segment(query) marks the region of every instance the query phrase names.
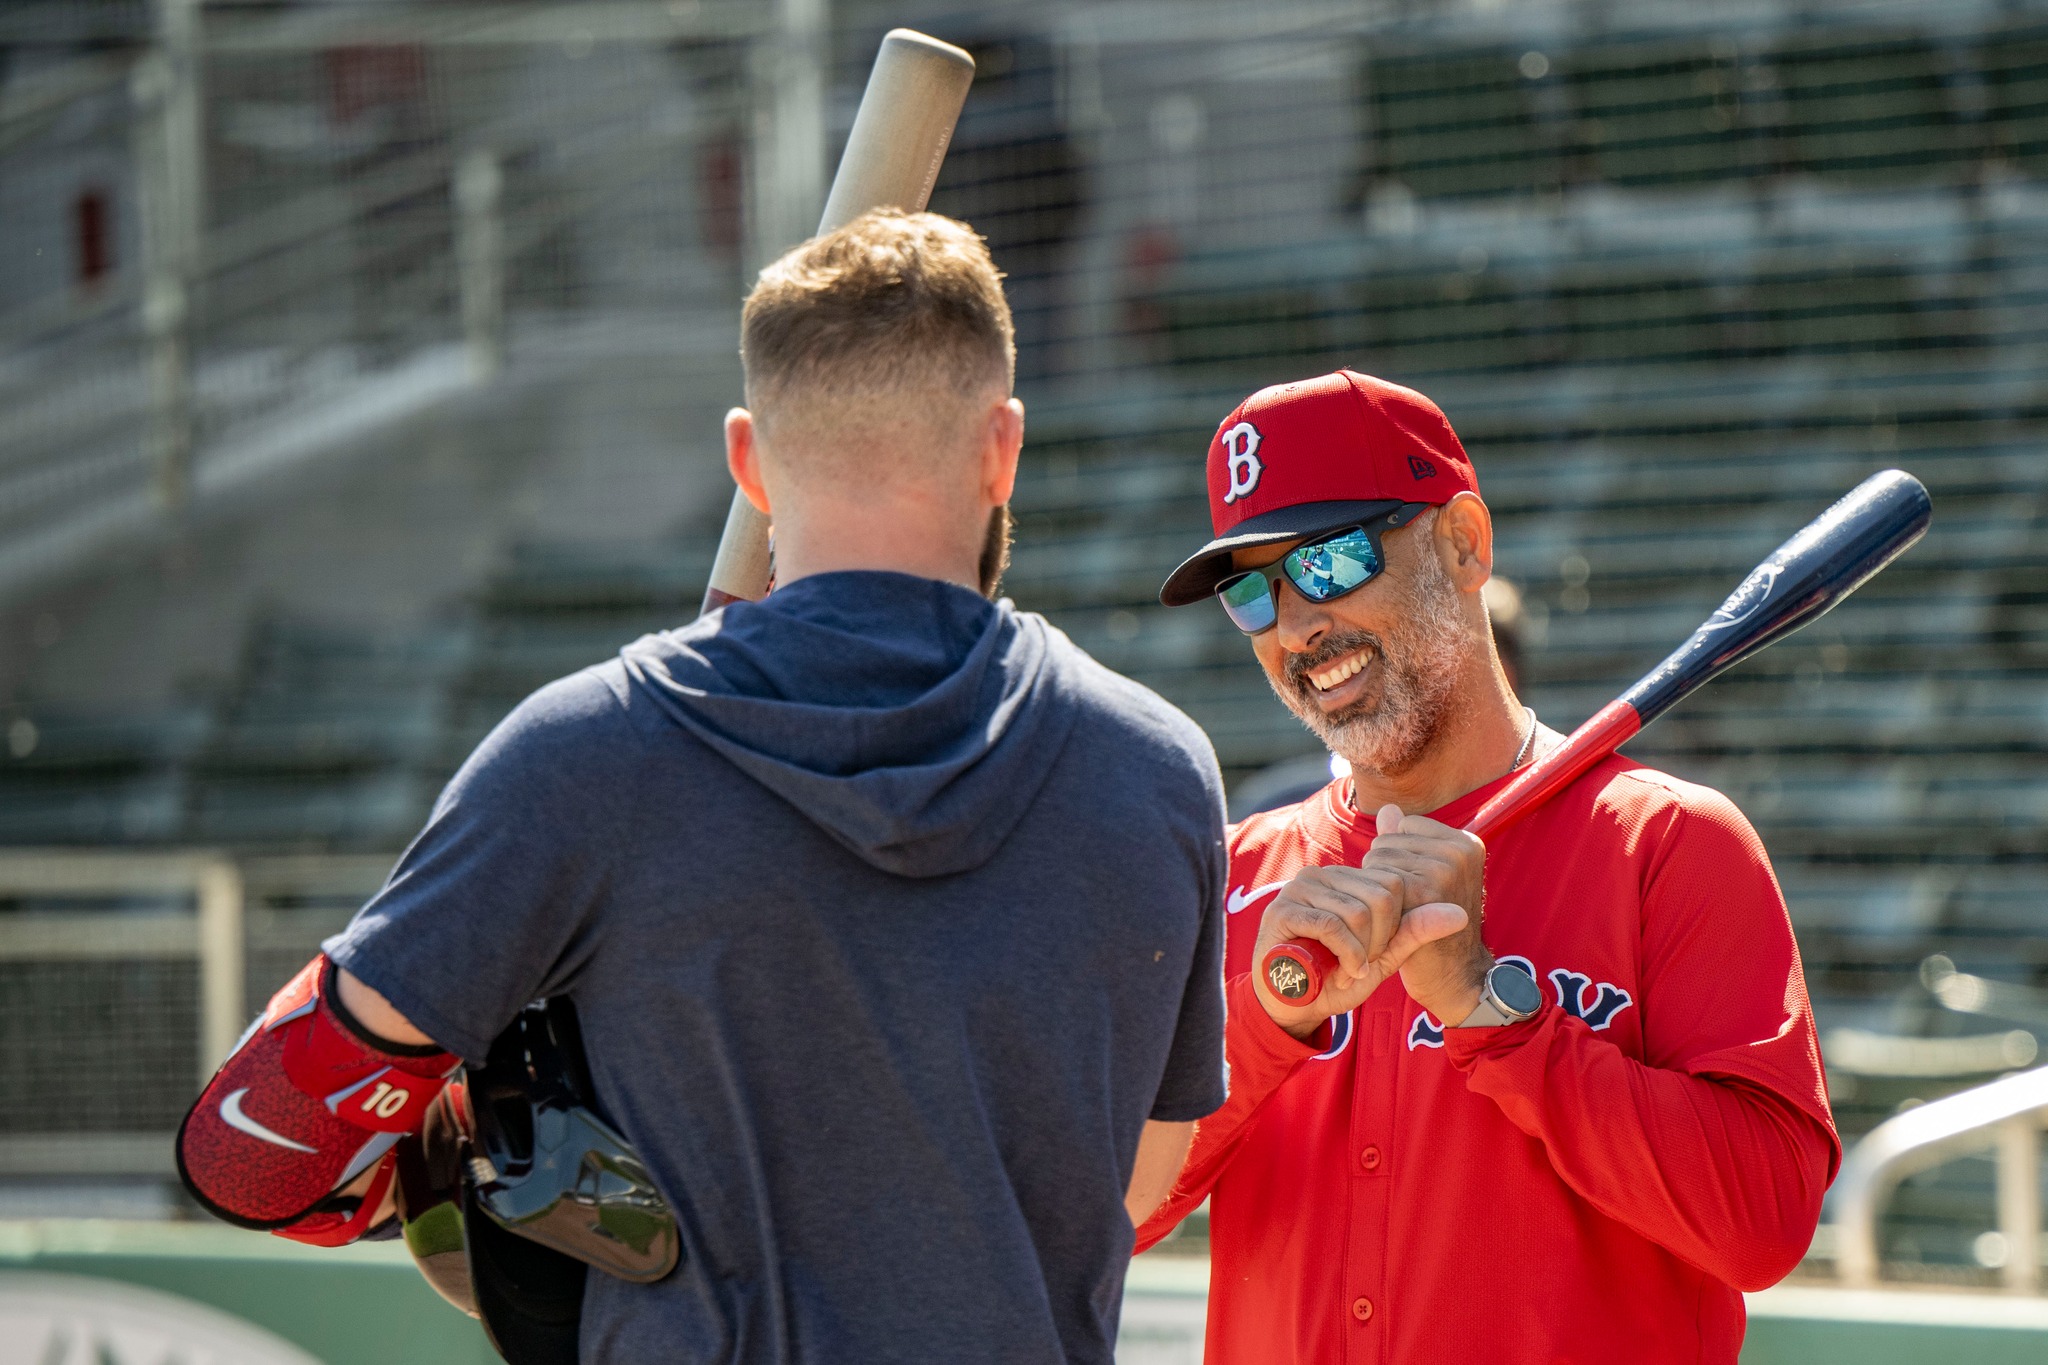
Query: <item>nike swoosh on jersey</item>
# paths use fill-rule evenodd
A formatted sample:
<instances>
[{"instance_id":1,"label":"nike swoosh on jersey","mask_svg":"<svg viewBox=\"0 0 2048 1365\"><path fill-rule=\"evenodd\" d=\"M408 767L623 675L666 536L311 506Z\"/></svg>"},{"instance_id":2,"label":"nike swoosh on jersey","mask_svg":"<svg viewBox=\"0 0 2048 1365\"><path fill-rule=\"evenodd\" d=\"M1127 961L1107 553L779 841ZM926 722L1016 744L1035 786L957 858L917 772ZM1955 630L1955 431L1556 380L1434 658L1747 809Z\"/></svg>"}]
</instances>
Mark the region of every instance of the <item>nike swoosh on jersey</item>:
<instances>
[{"instance_id":1,"label":"nike swoosh on jersey","mask_svg":"<svg viewBox=\"0 0 2048 1365\"><path fill-rule=\"evenodd\" d=\"M249 1092L246 1087L229 1093L222 1101L219 1107L221 1118L231 1127L265 1142L298 1152L310 1154L316 1153L318 1149L298 1142L273 1131L241 1112L241 1099Z\"/></svg>"},{"instance_id":2,"label":"nike swoosh on jersey","mask_svg":"<svg viewBox=\"0 0 2048 1365\"><path fill-rule=\"evenodd\" d=\"M1231 915L1238 914L1253 902L1282 888L1287 884L1286 879L1251 888L1237 888L1228 893L1226 905L1227 913Z\"/></svg>"}]
</instances>

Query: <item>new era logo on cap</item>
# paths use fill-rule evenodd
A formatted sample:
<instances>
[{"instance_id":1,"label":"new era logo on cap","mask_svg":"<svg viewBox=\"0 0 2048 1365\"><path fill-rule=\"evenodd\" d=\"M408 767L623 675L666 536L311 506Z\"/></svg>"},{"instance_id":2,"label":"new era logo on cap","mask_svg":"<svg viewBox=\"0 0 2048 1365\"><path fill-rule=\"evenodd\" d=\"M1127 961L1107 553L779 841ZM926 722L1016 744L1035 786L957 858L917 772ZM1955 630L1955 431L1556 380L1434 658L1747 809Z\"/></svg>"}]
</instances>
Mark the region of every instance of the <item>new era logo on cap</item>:
<instances>
[{"instance_id":1,"label":"new era logo on cap","mask_svg":"<svg viewBox=\"0 0 2048 1365\"><path fill-rule=\"evenodd\" d=\"M1161 595L1170 604L1197 599L1211 591L1220 573L1217 563L1237 548L1298 538L1340 526L1344 517L1372 515L1399 504L1445 502L1461 491L1478 492L1473 465L1441 410L1422 394L1371 376L1341 369L1328 375L1265 388L1249 397L1224 419L1208 449L1207 481L1214 540L1173 573Z\"/></svg>"}]
</instances>

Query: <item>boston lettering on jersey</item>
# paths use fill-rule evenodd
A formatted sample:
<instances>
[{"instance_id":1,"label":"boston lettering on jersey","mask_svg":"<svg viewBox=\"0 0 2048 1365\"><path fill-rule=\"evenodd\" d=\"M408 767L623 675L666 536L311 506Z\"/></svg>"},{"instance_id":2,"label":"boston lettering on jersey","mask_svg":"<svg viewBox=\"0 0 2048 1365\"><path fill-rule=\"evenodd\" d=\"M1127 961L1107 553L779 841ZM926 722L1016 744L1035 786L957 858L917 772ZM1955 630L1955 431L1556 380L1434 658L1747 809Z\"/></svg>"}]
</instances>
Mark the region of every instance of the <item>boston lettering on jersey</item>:
<instances>
[{"instance_id":1,"label":"boston lettering on jersey","mask_svg":"<svg viewBox=\"0 0 2048 1365\"><path fill-rule=\"evenodd\" d=\"M1587 976L1562 967L1547 974L1555 990L1557 1007L1572 1017L1582 1020L1595 1032L1608 1028L1617 1013L1633 1004L1633 998L1627 990L1607 982L1595 982ZM1407 1045L1410 1050L1420 1047L1439 1048L1443 1047L1445 1026L1426 1011L1418 1011L1407 1033ZM1528 958L1515 954L1499 954L1496 959L1499 963L1516 967L1536 979L1540 974Z\"/></svg>"}]
</instances>

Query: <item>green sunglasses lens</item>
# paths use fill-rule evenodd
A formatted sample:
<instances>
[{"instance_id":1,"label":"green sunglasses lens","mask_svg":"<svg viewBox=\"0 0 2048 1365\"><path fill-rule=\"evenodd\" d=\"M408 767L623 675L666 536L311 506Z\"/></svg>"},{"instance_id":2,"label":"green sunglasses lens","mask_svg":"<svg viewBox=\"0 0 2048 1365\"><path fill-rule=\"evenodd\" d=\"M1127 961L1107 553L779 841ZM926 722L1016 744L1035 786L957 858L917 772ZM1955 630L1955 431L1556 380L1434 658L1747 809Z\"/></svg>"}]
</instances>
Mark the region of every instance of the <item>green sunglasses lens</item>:
<instances>
[{"instance_id":1,"label":"green sunglasses lens","mask_svg":"<svg viewBox=\"0 0 2048 1365\"><path fill-rule=\"evenodd\" d=\"M1363 530L1355 529L1330 539L1302 546L1285 557L1283 568L1290 582L1308 599L1319 603L1331 600L1361 585L1381 571L1380 559L1369 535Z\"/></svg>"},{"instance_id":2,"label":"green sunglasses lens","mask_svg":"<svg viewBox=\"0 0 2048 1365\"><path fill-rule=\"evenodd\" d=\"M1218 589L1218 595L1230 619L1242 631L1248 634L1259 633L1275 624L1277 617L1271 590L1265 575L1255 572L1244 574L1227 582Z\"/></svg>"}]
</instances>

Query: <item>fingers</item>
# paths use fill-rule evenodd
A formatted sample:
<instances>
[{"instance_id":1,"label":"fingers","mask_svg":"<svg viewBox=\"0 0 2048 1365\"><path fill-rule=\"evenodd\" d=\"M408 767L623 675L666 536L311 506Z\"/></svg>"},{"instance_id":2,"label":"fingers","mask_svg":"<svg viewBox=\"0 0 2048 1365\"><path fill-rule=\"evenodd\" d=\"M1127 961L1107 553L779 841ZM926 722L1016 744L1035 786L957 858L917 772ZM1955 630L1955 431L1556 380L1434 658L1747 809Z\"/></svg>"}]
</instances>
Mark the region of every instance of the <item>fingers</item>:
<instances>
[{"instance_id":1,"label":"fingers","mask_svg":"<svg viewBox=\"0 0 2048 1365\"><path fill-rule=\"evenodd\" d=\"M1381 868L1390 872L1437 876L1459 868L1463 861L1451 847L1436 842L1424 843L1402 842L1400 835L1389 839L1376 840L1362 867Z\"/></svg>"},{"instance_id":2,"label":"fingers","mask_svg":"<svg viewBox=\"0 0 2048 1365\"><path fill-rule=\"evenodd\" d=\"M1303 869L1282 891L1281 898L1291 901L1300 900L1343 912L1369 908L1400 893L1400 873L1391 867L1365 866L1356 868L1338 864Z\"/></svg>"},{"instance_id":3,"label":"fingers","mask_svg":"<svg viewBox=\"0 0 2048 1365\"><path fill-rule=\"evenodd\" d=\"M1352 868L1335 865L1303 871L1282 895L1290 901L1329 911L1342 917L1358 939L1365 945L1368 959L1378 957L1396 930L1407 892L1401 875L1383 868Z\"/></svg>"},{"instance_id":4,"label":"fingers","mask_svg":"<svg viewBox=\"0 0 2048 1365\"><path fill-rule=\"evenodd\" d=\"M1446 857L1483 856L1485 849L1483 841L1468 831L1419 815L1400 815L1396 806L1390 804L1381 808L1377 818L1377 832L1372 847L1376 849L1427 851L1433 850Z\"/></svg>"},{"instance_id":5,"label":"fingers","mask_svg":"<svg viewBox=\"0 0 2048 1365\"><path fill-rule=\"evenodd\" d=\"M1398 816L1396 807L1390 805L1379 811L1378 827L1382 832L1375 837L1363 866L1397 874L1402 879L1404 903L1410 907L1438 900L1476 906L1484 877L1485 853L1484 843L1470 833L1421 816Z\"/></svg>"},{"instance_id":6,"label":"fingers","mask_svg":"<svg viewBox=\"0 0 2048 1365\"><path fill-rule=\"evenodd\" d=\"M1305 886L1298 895L1288 899L1288 909L1302 909L1335 915L1363 946L1367 958L1379 958L1401 922L1401 889L1398 884L1392 888L1374 888L1379 893L1365 901L1325 886Z\"/></svg>"},{"instance_id":7,"label":"fingers","mask_svg":"<svg viewBox=\"0 0 2048 1365\"><path fill-rule=\"evenodd\" d=\"M1446 828L1440 831L1421 832L1410 829L1395 833L1377 836L1372 843L1373 851L1406 852L1453 861L1484 857L1484 844L1477 837L1465 831Z\"/></svg>"},{"instance_id":8,"label":"fingers","mask_svg":"<svg viewBox=\"0 0 2048 1365\"><path fill-rule=\"evenodd\" d=\"M1335 865L1302 869L1271 903L1261 927L1261 941L1298 936L1324 943L1338 958L1341 971L1353 980L1362 979L1396 934L1405 904L1406 883L1400 874L1385 868L1355 868Z\"/></svg>"},{"instance_id":9,"label":"fingers","mask_svg":"<svg viewBox=\"0 0 2048 1365\"><path fill-rule=\"evenodd\" d=\"M1443 840L1415 841L1402 835L1375 841L1367 862L1399 867L1432 868L1436 867L1459 868L1469 865L1480 865L1480 856L1477 852Z\"/></svg>"},{"instance_id":10,"label":"fingers","mask_svg":"<svg viewBox=\"0 0 2048 1365\"><path fill-rule=\"evenodd\" d=\"M1397 888L1403 909L1429 901L1458 898L1454 891L1460 875L1459 862L1440 850L1405 848L1376 841L1359 870L1387 879Z\"/></svg>"},{"instance_id":11,"label":"fingers","mask_svg":"<svg viewBox=\"0 0 2048 1365\"><path fill-rule=\"evenodd\" d=\"M1261 944L1293 938L1309 938L1321 943L1337 957L1340 969L1350 980L1365 974L1370 956L1367 943L1361 939L1344 916L1332 910L1289 900L1277 900L1268 910L1261 934Z\"/></svg>"},{"instance_id":12,"label":"fingers","mask_svg":"<svg viewBox=\"0 0 2048 1365\"><path fill-rule=\"evenodd\" d=\"M1403 916L1399 928L1378 965L1386 971L1398 971L1408 958L1424 946L1455 935L1464 930L1470 918L1462 907L1446 902L1433 902L1416 907Z\"/></svg>"},{"instance_id":13,"label":"fingers","mask_svg":"<svg viewBox=\"0 0 2048 1365\"><path fill-rule=\"evenodd\" d=\"M1391 803L1381 808L1377 816L1377 833L1383 835L1400 834L1477 839L1462 828L1444 823L1420 814L1400 814L1398 808Z\"/></svg>"}]
</instances>

